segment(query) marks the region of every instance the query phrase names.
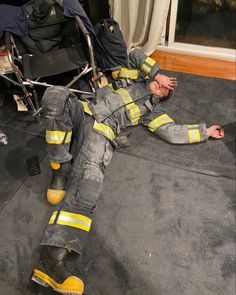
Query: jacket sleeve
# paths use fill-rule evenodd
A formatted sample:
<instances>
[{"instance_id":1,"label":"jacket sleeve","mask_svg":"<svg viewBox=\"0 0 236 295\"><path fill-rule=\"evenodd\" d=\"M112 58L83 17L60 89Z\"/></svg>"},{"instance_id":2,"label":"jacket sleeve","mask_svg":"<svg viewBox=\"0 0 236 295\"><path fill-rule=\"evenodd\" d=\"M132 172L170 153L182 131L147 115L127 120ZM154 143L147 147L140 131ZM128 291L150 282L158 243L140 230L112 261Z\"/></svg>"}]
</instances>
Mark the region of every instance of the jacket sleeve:
<instances>
[{"instance_id":1,"label":"jacket sleeve","mask_svg":"<svg viewBox=\"0 0 236 295\"><path fill-rule=\"evenodd\" d=\"M174 120L166 114L167 113L154 111L145 116L140 123L149 129L152 133L159 136L166 141L173 144L190 144L205 141L208 137L205 124L179 125L175 124Z\"/></svg>"},{"instance_id":2,"label":"jacket sleeve","mask_svg":"<svg viewBox=\"0 0 236 295\"><path fill-rule=\"evenodd\" d=\"M151 58L145 54L139 49L135 49L129 54L128 59L128 68L124 67L121 67L119 75L120 78L129 78L134 80L139 78L140 77L145 77L147 76L152 79L155 77L159 70L159 66L156 61Z\"/></svg>"}]
</instances>

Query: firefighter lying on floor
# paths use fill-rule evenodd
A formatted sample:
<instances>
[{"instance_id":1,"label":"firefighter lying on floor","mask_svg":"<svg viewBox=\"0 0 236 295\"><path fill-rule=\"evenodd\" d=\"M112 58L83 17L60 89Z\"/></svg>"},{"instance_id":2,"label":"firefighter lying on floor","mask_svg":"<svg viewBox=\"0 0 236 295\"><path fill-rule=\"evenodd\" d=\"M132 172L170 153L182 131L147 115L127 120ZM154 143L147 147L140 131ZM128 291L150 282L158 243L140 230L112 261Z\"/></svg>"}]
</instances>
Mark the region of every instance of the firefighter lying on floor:
<instances>
[{"instance_id":1,"label":"firefighter lying on floor","mask_svg":"<svg viewBox=\"0 0 236 295\"><path fill-rule=\"evenodd\" d=\"M49 158L52 170L52 179L48 194L48 201L53 204L58 204L51 216L41 241L41 256L38 264L34 270L32 279L43 286L50 286L59 293L66 294L82 294L84 289L83 281L79 278L70 274L66 268L66 261L71 252L81 253L84 247L91 227L94 211L102 189L105 169L110 162L116 145L116 137L124 128L141 124L147 128L154 134L173 144L190 144L205 141L208 137L223 138L224 134L224 129L216 124L207 129L205 124L183 125L177 125L160 106L159 101L167 96L177 85L177 79L158 74L159 68L157 63L139 50L134 50L129 56L128 68L121 68L118 81L97 90L95 97L89 101L79 101L76 96L67 89L59 86L48 88L45 92L42 103L46 126L46 137ZM150 79L144 79L147 75ZM59 203L64 198L63 202Z\"/></svg>"}]
</instances>

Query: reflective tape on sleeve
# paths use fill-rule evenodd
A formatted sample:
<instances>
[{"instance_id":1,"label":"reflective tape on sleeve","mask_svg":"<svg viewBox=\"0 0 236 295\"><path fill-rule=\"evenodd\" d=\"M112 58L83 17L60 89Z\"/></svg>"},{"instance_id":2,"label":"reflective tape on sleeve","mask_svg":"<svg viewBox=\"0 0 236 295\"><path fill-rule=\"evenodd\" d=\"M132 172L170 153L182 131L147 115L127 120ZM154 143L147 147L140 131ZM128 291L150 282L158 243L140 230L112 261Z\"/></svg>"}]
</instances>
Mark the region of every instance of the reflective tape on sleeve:
<instances>
[{"instance_id":1,"label":"reflective tape on sleeve","mask_svg":"<svg viewBox=\"0 0 236 295\"><path fill-rule=\"evenodd\" d=\"M46 142L49 144L61 144L65 142L66 143L71 143L72 131L67 132L63 131L56 131L46 130Z\"/></svg>"},{"instance_id":2,"label":"reflective tape on sleeve","mask_svg":"<svg viewBox=\"0 0 236 295\"><path fill-rule=\"evenodd\" d=\"M199 125L197 124L191 124L193 125L188 125L186 126L190 129L198 129L199 127Z\"/></svg>"},{"instance_id":3,"label":"reflective tape on sleeve","mask_svg":"<svg viewBox=\"0 0 236 295\"><path fill-rule=\"evenodd\" d=\"M127 110L129 111L130 115L130 119L132 123L132 125L138 125L140 118L140 110L139 106L135 104L132 98L127 90L123 88L121 88L116 91L116 93L118 93L120 95L124 102Z\"/></svg>"},{"instance_id":4,"label":"reflective tape on sleeve","mask_svg":"<svg viewBox=\"0 0 236 295\"><path fill-rule=\"evenodd\" d=\"M141 70L145 73L147 74L150 73L150 72L155 64L156 64L155 60L151 59L153 58L147 57L144 62L142 66L141 65Z\"/></svg>"},{"instance_id":5,"label":"reflective tape on sleeve","mask_svg":"<svg viewBox=\"0 0 236 295\"><path fill-rule=\"evenodd\" d=\"M139 74L139 70L136 70L125 68L122 67L120 71L119 76L121 78L127 78L134 79L132 80L138 79Z\"/></svg>"},{"instance_id":6,"label":"reflective tape on sleeve","mask_svg":"<svg viewBox=\"0 0 236 295\"><path fill-rule=\"evenodd\" d=\"M200 132L198 128L199 128L199 125L188 125L189 130L188 131L189 142L190 144L193 143L200 142L201 140Z\"/></svg>"},{"instance_id":7,"label":"reflective tape on sleeve","mask_svg":"<svg viewBox=\"0 0 236 295\"><path fill-rule=\"evenodd\" d=\"M148 128L151 132L155 132L158 128L166 124L174 122L167 114L162 114L164 115L159 116L153 120L148 124Z\"/></svg>"},{"instance_id":8,"label":"reflective tape on sleeve","mask_svg":"<svg viewBox=\"0 0 236 295\"><path fill-rule=\"evenodd\" d=\"M111 140L113 140L115 137L115 135L112 129L112 128L105 124L101 123L98 123L95 119L94 123L93 128L98 131L100 132L106 137Z\"/></svg>"},{"instance_id":9,"label":"reflective tape on sleeve","mask_svg":"<svg viewBox=\"0 0 236 295\"><path fill-rule=\"evenodd\" d=\"M149 67L145 64L143 64L141 68L142 71L147 74L151 71L151 68Z\"/></svg>"},{"instance_id":10,"label":"reflective tape on sleeve","mask_svg":"<svg viewBox=\"0 0 236 295\"><path fill-rule=\"evenodd\" d=\"M64 211L60 211L59 215L56 221L56 224L59 225L67 226L83 230L89 232L91 227L92 221L91 219L86 216L78 214L68 212ZM55 219L57 214L56 212L55 216L54 221ZM53 216L53 214L51 218L50 220L51 220ZM50 224L50 221L49 222Z\"/></svg>"}]
</instances>

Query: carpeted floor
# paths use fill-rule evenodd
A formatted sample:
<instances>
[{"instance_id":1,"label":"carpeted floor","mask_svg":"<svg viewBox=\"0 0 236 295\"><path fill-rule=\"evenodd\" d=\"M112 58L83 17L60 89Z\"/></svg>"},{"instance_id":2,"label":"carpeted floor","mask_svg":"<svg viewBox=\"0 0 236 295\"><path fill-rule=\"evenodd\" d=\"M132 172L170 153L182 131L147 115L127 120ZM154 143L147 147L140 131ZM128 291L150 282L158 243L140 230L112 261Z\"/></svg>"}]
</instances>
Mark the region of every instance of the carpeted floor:
<instances>
[{"instance_id":1,"label":"carpeted floor","mask_svg":"<svg viewBox=\"0 0 236 295\"><path fill-rule=\"evenodd\" d=\"M27 178L28 176L27 163L27 159L33 156L37 156L41 160L46 156L46 146L43 134L44 134L42 125L38 124L36 120L32 119L32 116L27 114L20 114L16 112L12 105L7 105L9 106L0 109L0 126L8 136L8 146L0 146L1 181L0 179L1 187L0 211L14 195Z\"/></svg>"},{"instance_id":2,"label":"carpeted floor","mask_svg":"<svg viewBox=\"0 0 236 295\"><path fill-rule=\"evenodd\" d=\"M179 86L166 106L170 115L179 123L195 123L199 122L218 123L225 126L226 136L222 141L213 140L192 146L173 146L151 136L140 128L133 130L130 135L130 147L117 150L111 163L107 170L103 192L97 207L94 225L86 248L82 256L75 263L69 262L75 273L81 272L86 286L85 295L235 295L235 221L234 216L235 202L234 163L235 82L177 73ZM49 289L38 286L30 280L31 272L38 258L40 238L53 207L46 202L45 194L50 178L50 174L45 146L42 137L42 128L27 116L17 115L11 107L0 110L0 126L9 136L9 145L0 147L0 162L1 168L0 189L0 250L0 273L1 295L47 295L58 294ZM25 159L33 155L39 155L42 174L32 177L28 177Z\"/></svg>"}]
</instances>

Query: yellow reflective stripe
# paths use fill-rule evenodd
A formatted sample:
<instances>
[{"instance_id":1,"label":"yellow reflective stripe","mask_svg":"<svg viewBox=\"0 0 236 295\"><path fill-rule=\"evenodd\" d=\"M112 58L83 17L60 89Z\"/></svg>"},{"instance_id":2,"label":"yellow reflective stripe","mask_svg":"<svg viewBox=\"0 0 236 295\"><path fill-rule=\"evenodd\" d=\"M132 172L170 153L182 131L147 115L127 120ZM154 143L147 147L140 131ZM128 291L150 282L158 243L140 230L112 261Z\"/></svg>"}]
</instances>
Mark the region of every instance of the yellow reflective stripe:
<instances>
[{"instance_id":1,"label":"yellow reflective stripe","mask_svg":"<svg viewBox=\"0 0 236 295\"><path fill-rule=\"evenodd\" d=\"M123 88L121 88L116 91L122 98L125 104L127 109L130 113L130 117L132 124L133 125L137 125L140 119L140 110L139 106L135 104L133 100L128 91Z\"/></svg>"},{"instance_id":2,"label":"yellow reflective stripe","mask_svg":"<svg viewBox=\"0 0 236 295\"><path fill-rule=\"evenodd\" d=\"M152 69L145 64L144 63L141 67L141 69L144 73L148 74L151 70Z\"/></svg>"},{"instance_id":3,"label":"yellow reflective stripe","mask_svg":"<svg viewBox=\"0 0 236 295\"><path fill-rule=\"evenodd\" d=\"M151 121L148 125L149 130L152 132L153 132L163 125L165 124L175 122L166 114L164 114L160 116Z\"/></svg>"},{"instance_id":4,"label":"yellow reflective stripe","mask_svg":"<svg viewBox=\"0 0 236 295\"><path fill-rule=\"evenodd\" d=\"M68 132L60 131L54 131L46 130L46 142L50 144L62 144L65 138L65 143L71 143L72 131ZM66 136L66 138L64 137Z\"/></svg>"},{"instance_id":5,"label":"yellow reflective stripe","mask_svg":"<svg viewBox=\"0 0 236 295\"><path fill-rule=\"evenodd\" d=\"M152 67L156 64L155 60L151 59L153 58L147 57L144 62L142 66L141 65L141 70L145 73L147 74L151 71Z\"/></svg>"},{"instance_id":6,"label":"yellow reflective stripe","mask_svg":"<svg viewBox=\"0 0 236 295\"><path fill-rule=\"evenodd\" d=\"M152 68L156 63L156 61L149 57L148 56L145 60L145 62L151 66Z\"/></svg>"},{"instance_id":7,"label":"yellow reflective stripe","mask_svg":"<svg viewBox=\"0 0 236 295\"><path fill-rule=\"evenodd\" d=\"M58 211L54 211L51 216L50 221L49 219L49 224L53 224L56 218Z\"/></svg>"},{"instance_id":8,"label":"yellow reflective stripe","mask_svg":"<svg viewBox=\"0 0 236 295\"><path fill-rule=\"evenodd\" d=\"M91 226L92 220L86 216L78 214L66 212L61 210L59 216L57 220L57 224L62 225L70 226L76 228L81 229L85 231L89 232Z\"/></svg>"},{"instance_id":9,"label":"yellow reflective stripe","mask_svg":"<svg viewBox=\"0 0 236 295\"><path fill-rule=\"evenodd\" d=\"M124 78L137 79L139 74L139 70L130 69L126 68L121 68L119 75L120 78Z\"/></svg>"},{"instance_id":10,"label":"yellow reflective stripe","mask_svg":"<svg viewBox=\"0 0 236 295\"><path fill-rule=\"evenodd\" d=\"M94 129L99 131L103 133L108 139L113 140L115 137L115 135L112 129L112 128L105 124L101 123L98 123L95 119L93 127Z\"/></svg>"},{"instance_id":11,"label":"yellow reflective stripe","mask_svg":"<svg viewBox=\"0 0 236 295\"><path fill-rule=\"evenodd\" d=\"M119 90L114 90L114 89L111 83L107 85L122 97L122 99L125 104L127 109L130 113L130 117L131 119L132 125L137 125L140 119L140 110L139 106L134 103L133 100L128 91L123 88L117 89Z\"/></svg>"},{"instance_id":12,"label":"yellow reflective stripe","mask_svg":"<svg viewBox=\"0 0 236 295\"><path fill-rule=\"evenodd\" d=\"M81 101L81 103L82 103L84 108L84 112L90 115L92 115L92 113L90 109L89 110L88 102L84 101Z\"/></svg>"},{"instance_id":13,"label":"yellow reflective stripe","mask_svg":"<svg viewBox=\"0 0 236 295\"><path fill-rule=\"evenodd\" d=\"M72 131L70 131L69 133L68 131L65 141L65 143L70 143L71 141L72 135Z\"/></svg>"},{"instance_id":14,"label":"yellow reflective stripe","mask_svg":"<svg viewBox=\"0 0 236 295\"><path fill-rule=\"evenodd\" d=\"M190 130L191 128L194 129L195 128L199 128L199 125L198 124L195 124L191 125L187 125L187 126Z\"/></svg>"},{"instance_id":15,"label":"yellow reflective stripe","mask_svg":"<svg viewBox=\"0 0 236 295\"><path fill-rule=\"evenodd\" d=\"M199 129L190 129L189 131L188 129L189 142L190 144L196 142L200 142L201 140Z\"/></svg>"}]
</instances>

